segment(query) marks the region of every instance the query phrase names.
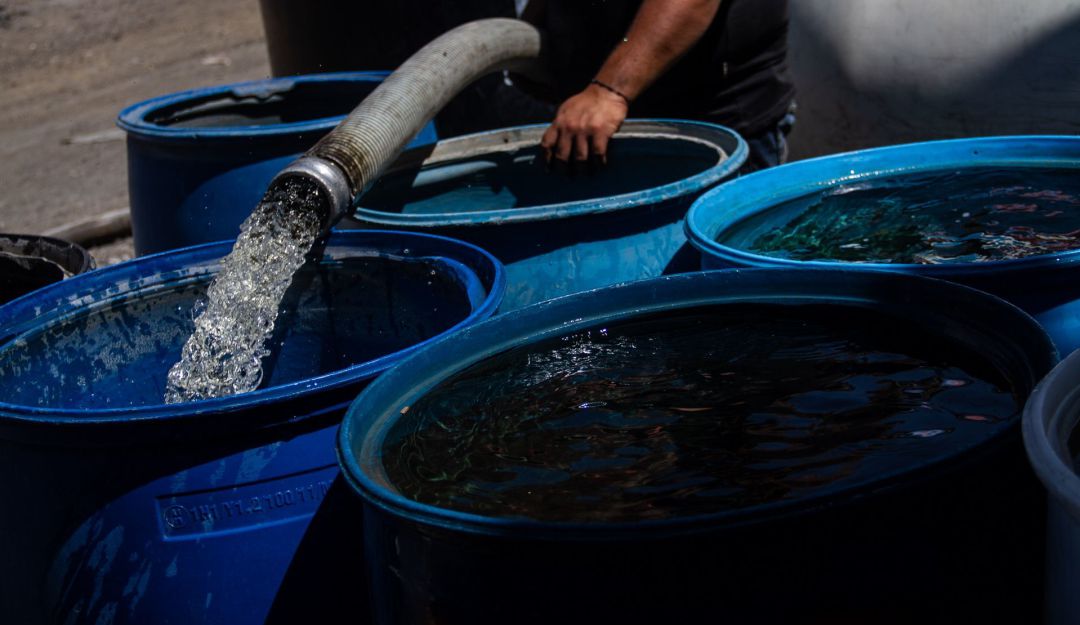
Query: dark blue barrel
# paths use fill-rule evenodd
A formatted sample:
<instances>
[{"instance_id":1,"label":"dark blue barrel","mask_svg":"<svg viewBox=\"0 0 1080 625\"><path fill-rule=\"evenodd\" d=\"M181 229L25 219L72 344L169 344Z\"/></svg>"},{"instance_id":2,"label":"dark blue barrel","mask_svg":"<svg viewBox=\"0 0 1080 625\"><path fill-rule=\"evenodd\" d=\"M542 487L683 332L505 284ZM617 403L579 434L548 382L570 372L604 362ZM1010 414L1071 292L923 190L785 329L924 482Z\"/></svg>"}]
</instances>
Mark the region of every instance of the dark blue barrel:
<instances>
[{"instance_id":1,"label":"dark blue barrel","mask_svg":"<svg viewBox=\"0 0 1080 625\"><path fill-rule=\"evenodd\" d=\"M405 153L360 200L354 217L365 227L373 226L429 232L466 240L492 252L507 266L508 282L504 311L561 295L626 281L697 269L697 256L682 233L682 219L691 202L702 192L734 173L747 157L747 145L735 132L719 126L696 122L640 120L626 122L612 141L608 166L575 172L547 171L538 145L545 126L526 126L459 137Z\"/></svg>"},{"instance_id":2,"label":"dark blue barrel","mask_svg":"<svg viewBox=\"0 0 1080 625\"><path fill-rule=\"evenodd\" d=\"M217 243L151 256L67 280L0 307L0 481L15 505L0 506L0 534L5 537L5 557L0 565L0 604L11 622L118 623L246 623L293 622L331 608L323 593L336 588L315 579L338 564L340 525L358 522L349 509L334 502L338 474L332 438L348 403L374 377L426 342L491 315L497 307L506 281L500 263L486 252L459 241L412 233L355 231L331 236L318 263L311 262L296 276L279 316L273 340L276 354L265 361L263 387L247 394L183 404L164 405L165 377L193 326L191 306L205 290L231 244ZM362 585L345 571L342 583ZM362 596L351 589L351 603Z\"/></svg>"},{"instance_id":3,"label":"dark blue barrel","mask_svg":"<svg viewBox=\"0 0 1080 625\"><path fill-rule=\"evenodd\" d=\"M1080 578L1080 477L1077 473L1080 450L1077 446L1077 425L1080 421L1080 352L1074 352L1056 367L1039 385L1028 401L1023 420L1023 433L1029 460L1049 493L1046 535L1046 603L1045 624L1050 625L1064 625L1080 622L1080 596L1076 591Z\"/></svg>"},{"instance_id":4,"label":"dark blue barrel","mask_svg":"<svg viewBox=\"0 0 1080 625\"><path fill-rule=\"evenodd\" d=\"M135 249L141 255L203 243L237 238L239 225L250 213L276 173L328 132L384 79L388 72L357 72L308 75L203 88L160 96L128 107L119 114L118 125L127 132L129 194ZM414 141L415 146L435 141L435 129L429 123Z\"/></svg>"},{"instance_id":5,"label":"dark blue barrel","mask_svg":"<svg viewBox=\"0 0 1080 625\"><path fill-rule=\"evenodd\" d=\"M501 315L427 346L369 386L349 409L337 440L345 477L364 501L364 530L376 623L788 623L1033 622L1038 611L1041 509L1035 477L1026 472L1019 432L1019 410L980 444L950 446L900 472L885 471L859 483L822 488L802 500L782 500L688 516L617 521L543 521L527 516L472 513L410 499L395 487L382 460L415 425L407 416L434 387L467 369L475 370L494 356L545 341L559 341L586 330L704 307L767 304L796 307L793 319L812 309L840 320L858 310L880 320L881 336L895 331L897 320L913 324L930 350L954 340L1003 374L1022 400L1058 359L1047 334L1026 314L994 296L946 282L884 272L739 270L683 274L629 283L553 300ZM539 461L514 454L518 473L491 468L484 475L494 489L522 478ZM590 367L587 346L568 355L567 373ZM482 463L499 449L461 447L455 453ZM605 368L602 380L616 388L630 388L636 383ZM659 472L675 461L655 458ZM467 388L488 388L477 382L459 382ZM528 414L543 414L546 406L534 406Z\"/></svg>"},{"instance_id":6,"label":"dark blue barrel","mask_svg":"<svg viewBox=\"0 0 1080 625\"><path fill-rule=\"evenodd\" d=\"M957 170L987 166L1044 168L1080 168L1080 139L1073 137L1028 137L1017 136L938 141L867 150L802 161L735 180L700 198L687 216L686 233L692 244L702 252L702 268L746 267L811 268L837 267L838 262L793 260L771 257L749 251L733 239L718 244L717 238L742 223L787 201L842 185L850 185L899 174ZM1011 260L938 264L843 263L843 267L855 270L893 270L954 281L996 294L1023 308L1043 324L1063 354L1080 347L1080 251L1075 250Z\"/></svg>"}]
</instances>

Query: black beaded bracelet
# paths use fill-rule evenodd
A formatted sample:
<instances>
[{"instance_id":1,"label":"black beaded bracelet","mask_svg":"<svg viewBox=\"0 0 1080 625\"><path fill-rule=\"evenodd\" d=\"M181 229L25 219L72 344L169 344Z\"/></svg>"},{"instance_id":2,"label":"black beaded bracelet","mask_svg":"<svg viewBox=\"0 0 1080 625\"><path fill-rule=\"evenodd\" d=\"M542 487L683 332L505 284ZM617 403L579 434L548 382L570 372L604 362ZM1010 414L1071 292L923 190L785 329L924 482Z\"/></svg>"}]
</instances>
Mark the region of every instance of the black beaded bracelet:
<instances>
[{"instance_id":1,"label":"black beaded bracelet","mask_svg":"<svg viewBox=\"0 0 1080 625\"><path fill-rule=\"evenodd\" d=\"M608 84L597 79L592 79L589 84L594 84L622 98L626 103L628 107L631 103L631 99L619 90Z\"/></svg>"}]
</instances>

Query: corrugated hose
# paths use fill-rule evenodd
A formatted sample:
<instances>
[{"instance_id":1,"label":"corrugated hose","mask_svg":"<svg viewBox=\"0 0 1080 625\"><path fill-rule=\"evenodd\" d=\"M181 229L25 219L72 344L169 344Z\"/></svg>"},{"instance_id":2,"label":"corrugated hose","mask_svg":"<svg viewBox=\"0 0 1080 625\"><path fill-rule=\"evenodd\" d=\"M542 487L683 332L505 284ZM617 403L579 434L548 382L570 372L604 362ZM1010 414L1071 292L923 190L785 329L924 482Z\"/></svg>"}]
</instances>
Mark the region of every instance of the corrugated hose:
<instances>
[{"instance_id":1,"label":"corrugated hose","mask_svg":"<svg viewBox=\"0 0 1080 625\"><path fill-rule=\"evenodd\" d=\"M448 101L475 80L491 72L508 69L522 71L539 58L541 51L541 34L535 27L523 21L504 18L495 18L471 22L451 30L429 43L406 61L377 88L332 131L300 158L281 171L273 180L270 187L297 176L314 180L330 199L323 225L326 230L348 213L356 199L402 151L405 147Z\"/></svg>"}]
</instances>

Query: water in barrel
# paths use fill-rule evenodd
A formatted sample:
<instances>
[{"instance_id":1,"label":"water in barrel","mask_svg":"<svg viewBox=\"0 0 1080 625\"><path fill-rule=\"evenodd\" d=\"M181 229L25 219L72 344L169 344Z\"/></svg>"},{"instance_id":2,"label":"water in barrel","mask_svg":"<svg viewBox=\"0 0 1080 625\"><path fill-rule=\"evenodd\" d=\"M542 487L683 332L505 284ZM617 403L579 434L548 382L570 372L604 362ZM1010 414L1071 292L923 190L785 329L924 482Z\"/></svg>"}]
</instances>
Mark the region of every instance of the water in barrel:
<instances>
[{"instance_id":1,"label":"water in barrel","mask_svg":"<svg viewBox=\"0 0 1080 625\"><path fill-rule=\"evenodd\" d=\"M309 380L311 389L321 379L361 363L367 363L415 345L449 329L474 310L474 303L459 274L460 266L449 259L433 256L401 256L385 252L375 256L368 246L332 245L322 263L307 263L297 271L276 312L277 318L266 347L271 353L261 364L262 388L280 387ZM210 277L194 268L173 279L117 297L106 292L98 301L88 302L75 314L65 315L10 340L0 346L0 389L6 402L26 406L80 411L160 406L167 388L169 366L180 360L182 349L196 330L191 308L206 300Z\"/></svg>"},{"instance_id":2,"label":"water in barrel","mask_svg":"<svg viewBox=\"0 0 1080 625\"><path fill-rule=\"evenodd\" d=\"M980 167L941 172L902 174L842 185L792 200L750 217L724 232L717 241L764 255L803 261L822 260L857 262L930 264L1000 261L1080 249L1080 176L1075 168L1012 167Z\"/></svg>"},{"instance_id":3,"label":"water in barrel","mask_svg":"<svg viewBox=\"0 0 1080 625\"><path fill-rule=\"evenodd\" d=\"M908 322L855 307L730 304L653 315L597 326L582 332L511 349L457 373L410 405L383 442L383 465L389 484L403 495L423 503L474 514L560 522L615 523L697 516L795 500L834 489L884 479L939 457L977 446L1015 423L1021 401L996 369L947 340L932 341Z\"/></svg>"}]
</instances>

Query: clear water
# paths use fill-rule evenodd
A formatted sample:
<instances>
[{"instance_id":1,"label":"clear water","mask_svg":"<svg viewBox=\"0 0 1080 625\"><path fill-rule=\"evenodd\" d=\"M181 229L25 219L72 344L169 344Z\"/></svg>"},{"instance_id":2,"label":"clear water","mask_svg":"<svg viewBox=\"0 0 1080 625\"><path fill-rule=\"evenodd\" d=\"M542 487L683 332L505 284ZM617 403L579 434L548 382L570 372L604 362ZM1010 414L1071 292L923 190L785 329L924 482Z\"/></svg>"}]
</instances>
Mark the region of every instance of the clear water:
<instances>
[{"instance_id":1,"label":"clear water","mask_svg":"<svg viewBox=\"0 0 1080 625\"><path fill-rule=\"evenodd\" d=\"M762 305L715 307L619 323L509 351L455 375L410 407L388 435L382 451L389 484L413 500L470 513L557 521L616 522L691 516L804 497L824 490L873 480L973 446L1014 423L1021 407L1018 397L984 361L896 320L853 307L783 307Z\"/></svg>"},{"instance_id":2,"label":"clear water","mask_svg":"<svg viewBox=\"0 0 1080 625\"><path fill-rule=\"evenodd\" d=\"M1080 169L1014 167L1010 168L974 168L955 171L902 175L837 187L783 204L736 226L718 237L719 242L770 256L800 260L928 264L981 262L1022 258L1080 248Z\"/></svg>"},{"instance_id":3,"label":"clear water","mask_svg":"<svg viewBox=\"0 0 1080 625\"><path fill-rule=\"evenodd\" d=\"M371 256L370 248L330 247L321 263L308 263L297 272L281 304L278 320L270 339L271 354L262 363L264 388L306 380L379 358L425 341L457 324L471 313L475 303L457 265L446 259L430 257ZM77 315L69 316L0 345L0 396L6 402L26 406L83 410L156 406L163 402L169 369L179 358L184 344L194 329L193 306L206 297L209 278L130 292L126 297L89 304Z\"/></svg>"},{"instance_id":4,"label":"clear water","mask_svg":"<svg viewBox=\"0 0 1080 625\"><path fill-rule=\"evenodd\" d=\"M263 377L262 360L271 353L268 344L282 300L295 272L301 267L319 232L325 202L317 185L307 180L293 180L271 188L259 205L242 225L239 237L209 289L206 302L197 313L194 331L183 348L180 361L169 370L165 399L168 404L234 395L257 389Z\"/></svg>"}]
</instances>

